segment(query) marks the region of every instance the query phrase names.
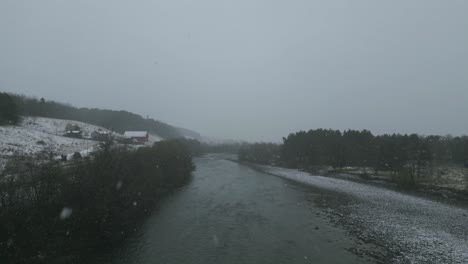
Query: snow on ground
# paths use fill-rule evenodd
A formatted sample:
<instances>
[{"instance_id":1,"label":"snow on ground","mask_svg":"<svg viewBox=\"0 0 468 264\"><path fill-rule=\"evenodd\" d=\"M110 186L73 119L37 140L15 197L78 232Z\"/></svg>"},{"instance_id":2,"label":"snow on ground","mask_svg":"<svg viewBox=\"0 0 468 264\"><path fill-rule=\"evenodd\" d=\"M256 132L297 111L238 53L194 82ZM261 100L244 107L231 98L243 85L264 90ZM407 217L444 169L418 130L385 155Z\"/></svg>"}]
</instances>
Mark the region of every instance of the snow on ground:
<instances>
[{"instance_id":1,"label":"snow on ground","mask_svg":"<svg viewBox=\"0 0 468 264\"><path fill-rule=\"evenodd\" d=\"M437 186L449 188L459 190L468 189L468 168L457 166L441 166L437 167L436 174L433 178L433 184L437 185Z\"/></svg>"},{"instance_id":2,"label":"snow on ground","mask_svg":"<svg viewBox=\"0 0 468 264\"><path fill-rule=\"evenodd\" d=\"M47 134L60 135L60 136L64 134L66 125L69 124L78 125L83 133L83 137L90 137L91 133L99 129L106 131L110 131L102 127L81 122L77 121L59 119L36 117L24 117L22 122L20 126L28 129L36 131L43 132Z\"/></svg>"},{"instance_id":3,"label":"snow on ground","mask_svg":"<svg viewBox=\"0 0 468 264\"><path fill-rule=\"evenodd\" d=\"M393 253L392 263L468 263L468 212L467 208L462 208L378 187L340 179L318 176L312 176L307 173L296 170L267 166L259 166L267 173L336 193L344 196L348 203L343 203L348 213L344 221L354 228L359 229L360 237L367 240L380 241L386 249Z\"/></svg>"},{"instance_id":4,"label":"snow on ground","mask_svg":"<svg viewBox=\"0 0 468 264\"><path fill-rule=\"evenodd\" d=\"M65 126L69 123L78 125L82 129L84 137L89 137L92 132L100 129L107 130L101 127L75 121L48 118L34 117L24 117L21 123L17 126L0 126L0 171L8 157L16 153L21 154L33 154L45 150L49 150L59 155L69 155L80 151L82 155L86 155L91 149L99 143L94 140L70 138L61 136L65 133Z\"/></svg>"},{"instance_id":5,"label":"snow on ground","mask_svg":"<svg viewBox=\"0 0 468 264\"><path fill-rule=\"evenodd\" d=\"M163 138L155 134L151 134L150 132L149 137L149 141L151 144L151 145L156 142L158 142L164 140Z\"/></svg>"},{"instance_id":6,"label":"snow on ground","mask_svg":"<svg viewBox=\"0 0 468 264\"><path fill-rule=\"evenodd\" d=\"M92 148L84 149L86 150L76 151L80 153L81 157L86 157L90 155L95 149L95 147L90 147ZM74 153L75 152L66 154L67 158L67 160L72 160L73 158ZM61 159L61 156L57 156L56 159Z\"/></svg>"}]
</instances>

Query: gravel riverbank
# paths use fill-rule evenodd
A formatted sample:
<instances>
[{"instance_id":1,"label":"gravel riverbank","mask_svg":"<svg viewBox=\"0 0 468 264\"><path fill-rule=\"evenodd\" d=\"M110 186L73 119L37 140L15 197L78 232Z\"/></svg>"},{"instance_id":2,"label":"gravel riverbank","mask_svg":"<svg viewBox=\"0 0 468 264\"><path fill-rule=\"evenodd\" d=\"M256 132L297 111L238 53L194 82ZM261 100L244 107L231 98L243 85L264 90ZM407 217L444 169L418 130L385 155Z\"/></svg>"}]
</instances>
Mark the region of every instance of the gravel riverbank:
<instances>
[{"instance_id":1,"label":"gravel riverbank","mask_svg":"<svg viewBox=\"0 0 468 264\"><path fill-rule=\"evenodd\" d=\"M320 176L314 176L301 171L269 166L254 166L259 169L270 174L308 185L322 194L319 198L312 198L314 202L324 210L336 223L341 225L364 243L373 243L383 250L379 252L366 252L386 263L468 263L468 209L406 194L372 185L340 179Z\"/></svg>"}]
</instances>

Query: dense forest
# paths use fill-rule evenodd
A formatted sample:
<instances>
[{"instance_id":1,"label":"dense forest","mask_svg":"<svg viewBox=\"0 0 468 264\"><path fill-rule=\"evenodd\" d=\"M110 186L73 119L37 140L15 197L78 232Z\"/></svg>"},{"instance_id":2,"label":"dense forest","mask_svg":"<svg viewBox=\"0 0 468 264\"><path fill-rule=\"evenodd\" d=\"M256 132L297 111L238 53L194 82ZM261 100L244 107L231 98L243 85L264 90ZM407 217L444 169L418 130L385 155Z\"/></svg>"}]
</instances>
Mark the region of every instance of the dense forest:
<instances>
[{"instance_id":1,"label":"dense forest","mask_svg":"<svg viewBox=\"0 0 468 264\"><path fill-rule=\"evenodd\" d=\"M0 178L0 263L50 263L55 260L59 263L85 263L86 256L120 241L136 230L138 224L151 210L163 195L188 182L194 167L191 155L186 145L179 141L172 140L159 142L151 147L144 147L134 150L114 146L110 143L103 144L93 157L65 166L53 158L53 153L42 153L35 156L16 157L8 163Z\"/></svg>"},{"instance_id":2,"label":"dense forest","mask_svg":"<svg viewBox=\"0 0 468 264\"><path fill-rule=\"evenodd\" d=\"M247 143L222 143L218 144L201 142L195 139L188 139L176 139L180 142L187 146L193 155L201 155L209 153L237 154L241 149L250 145Z\"/></svg>"},{"instance_id":3,"label":"dense forest","mask_svg":"<svg viewBox=\"0 0 468 264\"><path fill-rule=\"evenodd\" d=\"M16 124L19 120L19 112L17 104L15 102L13 97L6 93L0 93L0 125Z\"/></svg>"},{"instance_id":4,"label":"dense forest","mask_svg":"<svg viewBox=\"0 0 468 264\"><path fill-rule=\"evenodd\" d=\"M43 98L39 99L16 95L10 95L16 105L18 113L22 115L48 117L53 118L75 120L104 127L119 133L129 130L142 130L150 132L167 139L177 138L187 136L197 138L198 134L192 131L174 127L165 123L151 119L146 119L139 115L125 111L121 111L83 108L78 108L65 104L52 101L48 101Z\"/></svg>"},{"instance_id":5,"label":"dense forest","mask_svg":"<svg viewBox=\"0 0 468 264\"><path fill-rule=\"evenodd\" d=\"M391 172L398 183L410 186L416 185L419 179L431 175L434 164L457 164L461 166L468 166L468 137L436 136L421 136L416 134L406 135L398 134L374 135L369 131L365 130L361 131L349 130L342 132L338 130L317 129L308 131L302 131L290 134L287 138L283 138L283 143L278 145L259 143L246 146L239 150L239 160L248 161L266 164L276 164L292 168L297 168L312 171L316 168L323 166L331 166L339 170L347 166L371 168L376 174L380 171Z\"/></svg>"}]
</instances>

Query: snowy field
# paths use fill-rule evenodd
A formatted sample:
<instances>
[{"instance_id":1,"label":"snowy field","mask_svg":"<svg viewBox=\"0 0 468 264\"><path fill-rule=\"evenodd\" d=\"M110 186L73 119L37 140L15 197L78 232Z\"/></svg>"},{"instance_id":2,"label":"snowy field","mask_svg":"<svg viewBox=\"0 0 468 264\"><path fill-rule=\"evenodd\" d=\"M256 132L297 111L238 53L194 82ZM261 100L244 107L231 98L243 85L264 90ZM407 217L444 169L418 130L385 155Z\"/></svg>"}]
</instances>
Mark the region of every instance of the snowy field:
<instances>
[{"instance_id":1,"label":"snowy field","mask_svg":"<svg viewBox=\"0 0 468 264\"><path fill-rule=\"evenodd\" d=\"M259 166L264 172L335 193L336 196L342 196L344 202L335 209L340 211L336 214L341 217L346 226L361 239L379 244L392 254L391 263L468 263L468 210L466 209L413 196L386 189L359 183L333 178L318 176L312 176L307 173L296 170L267 166Z\"/></svg>"},{"instance_id":2,"label":"snowy field","mask_svg":"<svg viewBox=\"0 0 468 264\"><path fill-rule=\"evenodd\" d=\"M0 126L0 172L8 159L8 158L15 154L34 154L45 150L54 152L58 155L65 155L69 158L76 152L80 152L83 157L91 153L99 142L85 138L90 138L92 132L99 130L106 131L110 131L105 128L77 121L37 117L23 117L22 122L16 126ZM80 139L64 137L66 124L71 124L79 126L85 139ZM154 134L150 134L149 141L144 145L149 146L156 142L164 139ZM123 135L113 132L113 135L123 137Z\"/></svg>"},{"instance_id":3,"label":"snowy field","mask_svg":"<svg viewBox=\"0 0 468 264\"><path fill-rule=\"evenodd\" d=\"M58 155L66 154L71 154L75 152L81 152L84 154L92 150L99 142L86 139L78 139L65 137L61 136L65 133L65 126L69 123L78 125L83 132L83 137L89 137L93 131L100 129L105 130L104 128L80 122L67 120L35 117L24 117L21 123L17 126L0 126L0 170L8 158L15 154L33 154L45 150L54 152Z\"/></svg>"}]
</instances>

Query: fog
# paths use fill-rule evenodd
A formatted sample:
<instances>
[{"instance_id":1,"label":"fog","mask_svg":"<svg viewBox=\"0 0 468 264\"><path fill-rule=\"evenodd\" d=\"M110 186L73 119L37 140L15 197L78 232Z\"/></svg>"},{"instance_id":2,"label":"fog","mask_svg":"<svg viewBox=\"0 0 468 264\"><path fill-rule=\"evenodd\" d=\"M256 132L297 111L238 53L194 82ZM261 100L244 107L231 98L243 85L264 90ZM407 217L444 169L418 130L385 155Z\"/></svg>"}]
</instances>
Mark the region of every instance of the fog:
<instances>
[{"instance_id":1,"label":"fog","mask_svg":"<svg viewBox=\"0 0 468 264\"><path fill-rule=\"evenodd\" d=\"M36 96L80 106L127 110L197 131L210 137L266 141L277 141L291 132L310 128L368 129L375 133L467 134L468 89L468 1L463 0L336 1L210 0L190 1L186 0L158 1L82 0L78 1L52 0L31 1L1 0L0 5L0 90Z\"/></svg>"}]
</instances>

